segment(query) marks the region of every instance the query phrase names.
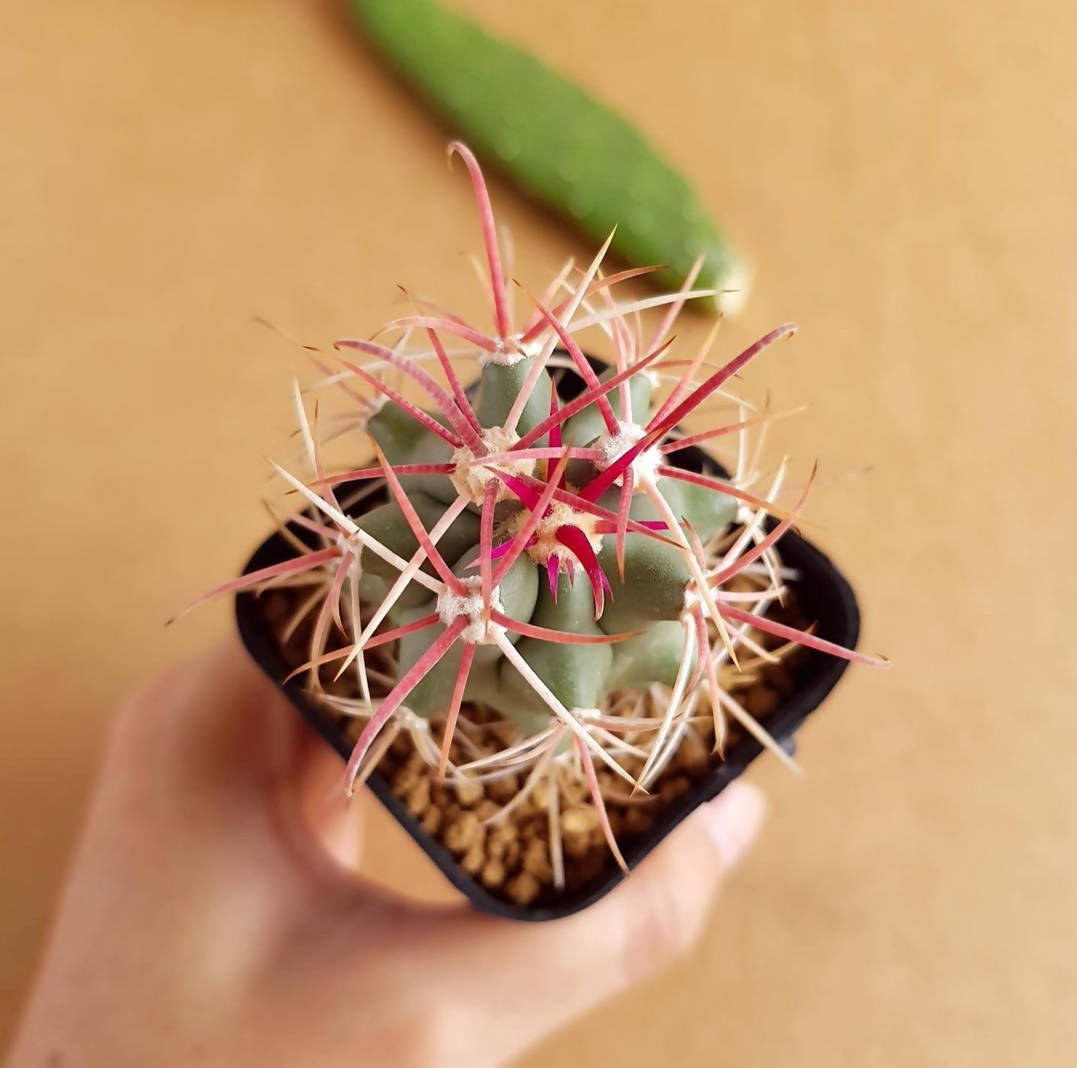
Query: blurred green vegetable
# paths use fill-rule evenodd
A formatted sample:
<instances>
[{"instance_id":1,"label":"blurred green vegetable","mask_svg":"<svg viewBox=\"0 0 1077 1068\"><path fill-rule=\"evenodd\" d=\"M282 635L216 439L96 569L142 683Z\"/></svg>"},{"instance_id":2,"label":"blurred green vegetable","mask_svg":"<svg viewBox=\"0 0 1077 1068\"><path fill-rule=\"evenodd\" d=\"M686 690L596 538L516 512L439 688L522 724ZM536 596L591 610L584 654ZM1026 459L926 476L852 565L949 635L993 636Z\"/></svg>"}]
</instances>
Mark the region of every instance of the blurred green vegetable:
<instances>
[{"instance_id":1,"label":"blurred green vegetable","mask_svg":"<svg viewBox=\"0 0 1077 1068\"><path fill-rule=\"evenodd\" d=\"M616 227L612 250L631 265L664 265L654 279L664 286L692 285L724 291L716 299L722 311L733 312L745 301L747 277L689 183L632 126L530 54L492 36L473 23L428 0L349 0L353 13L369 37L399 71L418 88L479 153L511 175L526 191L573 220L591 239L602 240Z\"/></svg>"}]
</instances>

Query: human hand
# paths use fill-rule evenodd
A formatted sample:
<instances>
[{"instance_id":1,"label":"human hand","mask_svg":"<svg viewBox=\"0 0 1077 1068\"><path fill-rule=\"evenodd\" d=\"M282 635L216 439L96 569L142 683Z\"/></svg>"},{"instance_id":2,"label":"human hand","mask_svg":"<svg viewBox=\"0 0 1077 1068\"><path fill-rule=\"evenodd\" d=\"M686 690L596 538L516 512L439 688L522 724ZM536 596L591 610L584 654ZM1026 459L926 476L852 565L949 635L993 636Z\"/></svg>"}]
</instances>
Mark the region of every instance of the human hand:
<instances>
[{"instance_id":1,"label":"human hand","mask_svg":"<svg viewBox=\"0 0 1077 1068\"><path fill-rule=\"evenodd\" d=\"M437 908L402 901L362 880L354 871L361 842L362 801L327 812L324 798L343 774L339 758L314 736L232 639L171 673L125 706L117 721L46 956L12 1054L11 1068L171 1068L182 1065L334 1068L362 1064L469 1066L501 1064L566 1022L667 964L694 944L722 876L734 867L754 838L764 813L761 793L737 782L687 820L626 882L590 909L562 920L533 926L479 914L464 906Z\"/></svg>"}]
</instances>

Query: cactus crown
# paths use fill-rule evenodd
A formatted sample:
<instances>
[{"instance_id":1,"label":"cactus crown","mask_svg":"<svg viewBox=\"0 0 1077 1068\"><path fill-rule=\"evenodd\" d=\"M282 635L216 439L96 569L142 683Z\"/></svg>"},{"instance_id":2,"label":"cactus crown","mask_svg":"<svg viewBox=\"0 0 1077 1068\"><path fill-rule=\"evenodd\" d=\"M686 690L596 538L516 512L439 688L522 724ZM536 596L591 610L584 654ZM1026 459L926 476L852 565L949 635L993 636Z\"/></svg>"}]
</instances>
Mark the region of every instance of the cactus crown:
<instances>
[{"instance_id":1,"label":"cactus crown","mask_svg":"<svg viewBox=\"0 0 1077 1068\"><path fill-rule=\"evenodd\" d=\"M567 266L551 283L523 325L514 323L490 202L478 164L466 146L451 145L469 171L482 225L495 327L491 335L425 302L381 331L392 343L358 339L337 341L342 367L321 384L342 390L359 403L355 420L373 443L376 463L328 475L298 387L295 399L310 475L277 472L311 507L294 521L310 533L313 545L296 543L295 558L227 584L212 593L301 582L312 587L299 612L313 616L308 682L326 700L365 720L347 768L349 790L375 765L389 738L407 728L440 775L455 778L525 772L525 793L557 764L586 780L602 825L609 832L595 767L607 768L635 788L648 789L676 749L691 717L710 710L720 747L727 714L787 758L719 683L719 668L738 656L771 657L752 636L763 632L847 658L867 659L766 618L787 581L774 547L796 516L770 503L785 475L784 463L763 497L747 489L755 479L743 455L737 478L724 478L676 466L680 450L727 435L739 441L767 415L728 395L726 383L757 354L796 331L781 325L720 367L707 362L713 336L685 360L671 356L670 329L686 300L716 295L687 283L677 294L619 303L612 296L618 284L642 270L602 275L603 248L583 272ZM449 757L462 706L483 704L517 728L502 752L456 767ZM733 421L687 437L677 428L685 418L715 396L740 409ZM607 370L598 374L575 340L588 327L603 331L614 357ZM355 675L357 698L325 693L320 680L327 665ZM664 310L653 336L643 335L637 313L651 306ZM457 367L463 361L478 366L478 387L465 390ZM558 388L565 371L574 376L578 389ZM421 393L426 407L404 396ZM347 640L330 649L336 632ZM376 672L368 662L381 649Z\"/></svg>"}]
</instances>

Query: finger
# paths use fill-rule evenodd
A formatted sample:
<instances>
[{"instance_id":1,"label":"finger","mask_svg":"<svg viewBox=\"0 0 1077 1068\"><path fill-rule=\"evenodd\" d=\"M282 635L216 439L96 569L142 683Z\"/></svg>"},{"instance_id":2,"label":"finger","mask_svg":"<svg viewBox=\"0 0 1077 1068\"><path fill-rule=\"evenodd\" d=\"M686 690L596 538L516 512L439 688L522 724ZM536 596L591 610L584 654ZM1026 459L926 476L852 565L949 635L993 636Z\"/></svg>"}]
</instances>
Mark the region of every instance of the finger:
<instances>
[{"instance_id":1,"label":"finger","mask_svg":"<svg viewBox=\"0 0 1077 1068\"><path fill-rule=\"evenodd\" d=\"M288 914L310 900L312 889L321 884L301 862L283 796L295 768L302 722L250 662L233 638L171 671L124 705L107 746L68 893L79 905L87 937L100 943L103 917L154 934L150 948L162 967L210 937L217 964L249 952Z\"/></svg>"},{"instance_id":2,"label":"finger","mask_svg":"<svg viewBox=\"0 0 1077 1068\"><path fill-rule=\"evenodd\" d=\"M227 638L187 663L176 667L126 704L118 719L101 778L103 800L113 809L151 813L174 834L232 836L243 826L242 841L251 843L251 832L296 868L296 875L332 876L331 868L354 870L358 864L364 808L361 798L346 799L343 762L313 731L248 656L234 637Z\"/></svg>"},{"instance_id":3,"label":"finger","mask_svg":"<svg viewBox=\"0 0 1077 1068\"><path fill-rule=\"evenodd\" d=\"M367 791L359 790L352 798L347 797L344 763L340 756L312 731L308 731L300 751L294 786L294 802L304 827L321 850L343 868L353 871L358 869L361 859L368 800Z\"/></svg>"},{"instance_id":4,"label":"finger","mask_svg":"<svg viewBox=\"0 0 1077 1068\"><path fill-rule=\"evenodd\" d=\"M260 792L293 774L303 726L289 704L253 663L234 637L229 637L187 663L172 669L139 695L127 701L117 718L107 756L108 771L136 779L139 785L154 785L154 793Z\"/></svg>"},{"instance_id":5,"label":"finger","mask_svg":"<svg viewBox=\"0 0 1077 1068\"><path fill-rule=\"evenodd\" d=\"M456 926L445 948L462 974L488 977L491 985L475 1000L482 1003L486 1040L493 1020L503 1056L510 1057L566 1022L666 966L690 949L699 937L720 882L739 863L757 835L765 814L765 798L756 787L736 781L714 800L696 811L625 883L596 905L567 919L539 925L516 924L477 916L444 922Z\"/></svg>"}]
</instances>

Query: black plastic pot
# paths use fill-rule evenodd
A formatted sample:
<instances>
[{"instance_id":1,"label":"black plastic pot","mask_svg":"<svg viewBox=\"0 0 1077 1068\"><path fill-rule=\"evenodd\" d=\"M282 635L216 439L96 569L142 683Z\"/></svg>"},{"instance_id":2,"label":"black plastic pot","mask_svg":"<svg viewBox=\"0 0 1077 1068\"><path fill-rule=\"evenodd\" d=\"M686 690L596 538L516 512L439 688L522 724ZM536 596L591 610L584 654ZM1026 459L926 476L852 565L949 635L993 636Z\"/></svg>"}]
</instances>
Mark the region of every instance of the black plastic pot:
<instances>
[{"instance_id":1,"label":"black plastic pot","mask_svg":"<svg viewBox=\"0 0 1077 1068\"><path fill-rule=\"evenodd\" d=\"M510 918L529 921L551 920L570 915L603 897L625 876L613 863L592 882L551 902L522 906L497 897L461 868L450 851L423 829L376 770L368 779L369 788L454 885L479 909ZM859 613L854 594L845 578L822 552L792 531L780 540L782 562L800 573L795 585L800 612L816 624L816 635L853 649L859 637ZM352 747L342 735L333 716L306 695L301 677L282 683L288 671L258 596L243 592L235 598L238 630L250 655L318 733L346 760ZM634 867L698 806L716 796L762 753L761 744L744 734L728 747L725 760L667 807L651 831L622 843L622 851L629 867ZM799 659L797 670L798 689L766 717L766 726L771 735L790 751L794 748L793 737L808 715L822 703L844 673L847 661L806 650ZM275 533L258 548L245 567L245 574L292 557L295 551L280 533ZM699 449L691 448L676 452L680 466L690 470L724 474L719 465ZM558 386L562 396L570 397L583 386L575 375L567 371ZM305 536L301 528L292 528L299 537Z\"/></svg>"}]
</instances>

